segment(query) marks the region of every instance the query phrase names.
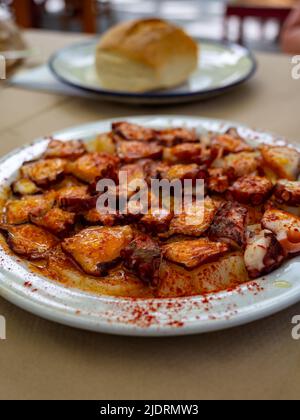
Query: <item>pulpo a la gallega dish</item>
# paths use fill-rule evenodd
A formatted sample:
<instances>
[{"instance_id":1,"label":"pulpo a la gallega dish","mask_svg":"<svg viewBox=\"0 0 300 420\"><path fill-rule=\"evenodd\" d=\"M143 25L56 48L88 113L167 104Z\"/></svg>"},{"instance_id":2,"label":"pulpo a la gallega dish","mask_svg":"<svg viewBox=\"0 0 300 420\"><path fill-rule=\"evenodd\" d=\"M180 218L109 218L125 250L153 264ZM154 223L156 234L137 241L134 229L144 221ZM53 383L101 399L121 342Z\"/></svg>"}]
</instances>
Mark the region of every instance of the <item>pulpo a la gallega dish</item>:
<instances>
[{"instance_id":1,"label":"pulpo a la gallega dish","mask_svg":"<svg viewBox=\"0 0 300 420\"><path fill-rule=\"evenodd\" d=\"M300 190L299 173L300 153L289 146L261 145L255 148L233 128L224 133L210 133L202 136L183 127L158 130L124 122L113 123L112 132L100 134L94 142L87 143L77 140L65 142L49 138L48 148L39 160L24 163L3 206L0 229L3 235L3 246L26 261L32 270L38 271L50 279L97 293L121 297L174 297L189 296L224 290L268 274L300 252ZM139 207L139 211L129 206L126 213L121 211L120 201L128 203L139 191L120 185L120 173L126 173L128 183L142 180L150 187L154 180L180 183L184 191L187 180L193 188L199 180L204 186L201 211L192 213L185 207L181 213L174 210L175 196L170 196L168 207L162 195L153 198L153 191L149 187L147 203ZM115 212L99 210L99 199L110 190L100 191L97 184L104 179L115 183ZM196 200L191 189L191 203ZM156 202L155 211L151 204Z\"/></svg>"}]
</instances>

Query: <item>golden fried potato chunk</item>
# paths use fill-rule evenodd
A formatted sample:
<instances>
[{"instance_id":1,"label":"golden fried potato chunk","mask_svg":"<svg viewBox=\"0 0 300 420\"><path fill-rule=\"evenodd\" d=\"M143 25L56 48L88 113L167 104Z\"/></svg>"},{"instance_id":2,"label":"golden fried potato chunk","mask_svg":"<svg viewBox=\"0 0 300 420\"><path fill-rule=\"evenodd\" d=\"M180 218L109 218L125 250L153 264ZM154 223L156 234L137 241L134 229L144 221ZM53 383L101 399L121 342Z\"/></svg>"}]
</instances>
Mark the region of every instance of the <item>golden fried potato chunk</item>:
<instances>
[{"instance_id":1,"label":"golden fried potato chunk","mask_svg":"<svg viewBox=\"0 0 300 420\"><path fill-rule=\"evenodd\" d=\"M285 204L291 206L300 206L300 182L298 181L279 180L276 185L275 188L274 192L274 196L277 202L281 204Z\"/></svg>"},{"instance_id":2,"label":"golden fried potato chunk","mask_svg":"<svg viewBox=\"0 0 300 420\"><path fill-rule=\"evenodd\" d=\"M206 238L202 238L195 240L190 240L175 242L162 246L163 257L174 263L181 265L187 269L193 269L203 264L217 259L225 254L229 250L229 246L227 244L219 242L213 242Z\"/></svg>"},{"instance_id":3,"label":"golden fried potato chunk","mask_svg":"<svg viewBox=\"0 0 300 420\"><path fill-rule=\"evenodd\" d=\"M29 179L25 178L21 178L13 183L11 187L13 192L15 195L26 196L33 195L38 193L41 192L41 189L37 187L37 185Z\"/></svg>"},{"instance_id":4,"label":"golden fried potato chunk","mask_svg":"<svg viewBox=\"0 0 300 420\"><path fill-rule=\"evenodd\" d=\"M87 143L87 146L88 152L92 152L107 153L111 155L115 155L116 153L116 147L112 132L107 132L109 133L104 133L100 134L92 141Z\"/></svg>"},{"instance_id":5,"label":"golden fried potato chunk","mask_svg":"<svg viewBox=\"0 0 300 420\"><path fill-rule=\"evenodd\" d=\"M110 155L106 153L101 153L95 152L93 153L89 153L84 155L75 161L68 164L68 171L73 175L79 179L87 183L92 183L99 179L104 178L111 178L111 172L117 167L119 163L119 159L117 157Z\"/></svg>"},{"instance_id":6,"label":"golden fried potato chunk","mask_svg":"<svg viewBox=\"0 0 300 420\"><path fill-rule=\"evenodd\" d=\"M266 145L261 147L261 152L265 165L275 172L276 175L280 178L284 178L294 182L297 178L300 172L299 168L300 162L300 153L295 149L289 147L279 146L268 146Z\"/></svg>"},{"instance_id":7,"label":"golden fried potato chunk","mask_svg":"<svg viewBox=\"0 0 300 420\"><path fill-rule=\"evenodd\" d=\"M126 226L124 227L109 228L107 227L93 227L83 230L73 237L64 240L62 244L63 250L74 259L74 260L82 269L87 274L100 277L107 274L107 271L119 262L121 251L133 240L133 232L130 226Z\"/></svg>"},{"instance_id":8,"label":"golden fried potato chunk","mask_svg":"<svg viewBox=\"0 0 300 420\"><path fill-rule=\"evenodd\" d=\"M38 161L26 163L22 166L21 170L21 174L24 178L28 178L36 184L37 186L45 188L54 183L58 181L64 176L66 168L67 162L66 160L57 158L59 159L42 159Z\"/></svg>"},{"instance_id":9,"label":"golden fried potato chunk","mask_svg":"<svg viewBox=\"0 0 300 420\"><path fill-rule=\"evenodd\" d=\"M271 194L273 189L273 185L271 181L264 177L251 175L239 178L228 190L227 197L236 201L243 204L249 204L255 206L257 206L263 203L269 198Z\"/></svg>"},{"instance_id":10,"label":"golden fried potato chunk","mask_svg":"<svg viewBox=\"0 0 300 420\"><path fill-rule=\"evenodd\" d=\"M273 208L266 211L264 215L261 223L263 228L269 230L274 233L277 239L281 245L284 250L286 254L292 254L300 252L300 218L289 213L284 211Z\"/></svg>"},{"instance_id":11,"label":"golden fried potato chunk","mask_svg":"<svg viewBox=\"0 0 300 420\"><path fill-rule=\"evenodd\" d=\"M39 216L30 216L30 219L33 224L43 227L51 232L56 235L62 235L67 233L71 230L75 223L76 216L75 213L66 212L61 209L57 208L53 208L43 215Z\"/></svg>"},{"instance_id":12,"label":"golden fried potato chunk","mask_svg":"<svg viewBox=\"0 0 300 420\"><path fill-rule=\"evenodd\" d=\"M19 226L3 225L0 226L0 230L4 231L7 238L7 242L12 251L19 255L31 260L41 259L46 257L48 252L58 244L58 239L50 233L40 227L29 224L24 224Z\"/></svg>"},{"instance_id":13,"label":"golden fried potato chunk","mask_svg":"<svg viewBox=\"0 0 300 420\"><path fill-rule=\"evenodd\" d=\"M120 159L125 163L133 163L138 160L143 159L152 159L154 160L161 159L163 154L163 148L155 142L148 143L144 143L139 141L120 141L117 145L117 152Z\"/></svg>"},{"instance_id":14,"label":"golden fried potato chunk","mask_svg":"<svg viewBox=\"0 0 300 420\"><path fill-rule=\"evenodd\" d=\"M51 139L49 143L46 151L44 155L45 158L53 158L72 159L76 159L80 157L86 153L86 148L83 141L79 140L63 141Z\"/></svg>"},{"instance_id":15,"label":"golden fried potato chunk","mask_svg":"<svg viewBox=\"0 0 300 420\"><path fill-rule=\"evenodd\" d=\"M26 223L30 220L30 215L38 216L50 210L54 206L56 197L54 192L51 192L43 195L27 196L23 197L19 200L15 200L9 201L6 207L5 212L5 217L6 223L10 224L15 225Z\"/></svg>"}]
</instances>

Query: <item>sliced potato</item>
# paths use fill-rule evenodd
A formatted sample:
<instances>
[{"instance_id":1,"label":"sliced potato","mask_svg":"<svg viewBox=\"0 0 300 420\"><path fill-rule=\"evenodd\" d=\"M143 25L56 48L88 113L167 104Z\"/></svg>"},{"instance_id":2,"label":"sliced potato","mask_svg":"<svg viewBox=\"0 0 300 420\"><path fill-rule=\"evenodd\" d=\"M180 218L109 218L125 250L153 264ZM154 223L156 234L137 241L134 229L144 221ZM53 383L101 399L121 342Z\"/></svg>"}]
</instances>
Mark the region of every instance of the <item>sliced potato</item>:
<instances>
[{"instance_id":1,"label":"sliced potato","mask_svg":"<svg viewBox=\"0 0 300 420\"><path fill-rule=\"evenodd\" d=\"M170 262L165 262L161 265L160 274L160 284L157 293L158 297L164 298L169 297L177 297L194 295L215 292L236 286L249 280L242 253L233 253L220 258L217 262L205 264L191 271Z\"/></svg>"},{"instance_id":2,"label":"sliced potato","mask_svg":"<svg viewBox=\"0 0 300 420\"><path fill-rule=\"evenodd\" d=\"M91 142L88 143L87 146L88 151L91 152L106 153L110 155L116 155L116 147L112 137L111 133L105 133L97 136L96 139Z\"/></svg>"}]
</instances>

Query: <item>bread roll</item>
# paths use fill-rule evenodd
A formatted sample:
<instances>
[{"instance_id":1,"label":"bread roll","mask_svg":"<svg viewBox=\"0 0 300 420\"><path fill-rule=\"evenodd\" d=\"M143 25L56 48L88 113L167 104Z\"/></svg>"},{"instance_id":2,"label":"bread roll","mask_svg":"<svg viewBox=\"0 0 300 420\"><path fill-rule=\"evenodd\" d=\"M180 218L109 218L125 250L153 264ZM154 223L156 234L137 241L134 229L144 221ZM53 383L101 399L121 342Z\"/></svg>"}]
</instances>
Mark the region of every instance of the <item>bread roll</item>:
<instances>
[{"instance_id":1,"label":"bread roll","mask_svg":"<svg viewBox=\"0 0 300 420\"><path fill-rule=\"evenodd\" d=\"M133 92L143 92L157 89L174 87L185 82L198 65L198 45L181 29L160 19L145 19L122 23L114 27L103 36L96 50L96 69L103 87L111 90Z\"/></svg>"}]
</instances>

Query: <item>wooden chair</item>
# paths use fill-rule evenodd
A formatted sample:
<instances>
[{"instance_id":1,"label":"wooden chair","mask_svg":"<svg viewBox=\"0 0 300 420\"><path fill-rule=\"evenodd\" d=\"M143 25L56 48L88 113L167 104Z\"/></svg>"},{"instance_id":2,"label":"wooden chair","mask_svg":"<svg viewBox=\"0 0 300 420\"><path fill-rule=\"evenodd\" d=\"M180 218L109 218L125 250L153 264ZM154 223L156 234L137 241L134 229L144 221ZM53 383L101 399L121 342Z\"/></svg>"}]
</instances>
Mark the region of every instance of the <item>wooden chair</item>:
<instances>
[{"instance_id":1,"label":"wooden chair","mask_svg":"<svg viewBox=\"0 0 300 420\"><path fill-rule=\"evenodd\" d=\"M12 5L13 10L17 24L22 27L26 28L30 28L35 27L34 16L35 12L34 11L35 3L31 0L22 0L24 1L13 0Z\"/></svg>"},{"instance_id":2,"label":"wooden chair","mask_svg":"<svg viewBox=\"0 0 300 420\"><path fill-rule=\"evenodd\" d=\"M281 29L285 21L290 13L292 9L291 7L278 7L258 5L256 7L253 2L253 4L241 3L238 2L233 4L228 4L227 7L224 25L224 39L228 40L229 19L234 16L239 18L239 24L238 37L237 42L244 45L244 28L245 20L250 17L257 18L260 22L262 26L267 22L272 19L276 20L279 24L280 28Z\"/></svg>"},{"instance_id":3,"label":"wooden chair","mask_svg":"<svg viewBox=\"0 0 300 420\"><path fill-rule=\"evenodd\" d=\"M102 4L96 0L65 0L66 8L64 15L62 17L63 26L67 26L73 18L80 21L83 31L87 33L97 33L97 17L105 12L109 16L110 10L109 3ZM19 26L26 28L34 28L40 26L41 9L45 6L46 0L40 4L36 4L33 0L13 0L12 4L16 20Z\"/></svg>"}]
</instances>

